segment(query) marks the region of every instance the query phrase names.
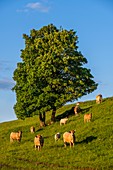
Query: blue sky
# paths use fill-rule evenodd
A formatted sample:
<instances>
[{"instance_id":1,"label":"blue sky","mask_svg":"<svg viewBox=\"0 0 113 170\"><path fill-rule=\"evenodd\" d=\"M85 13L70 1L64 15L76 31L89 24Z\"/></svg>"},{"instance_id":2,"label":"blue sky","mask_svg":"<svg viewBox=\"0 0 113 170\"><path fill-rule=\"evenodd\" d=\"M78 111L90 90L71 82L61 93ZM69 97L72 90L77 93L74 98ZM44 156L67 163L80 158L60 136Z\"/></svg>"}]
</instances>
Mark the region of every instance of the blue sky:
<instances>
[{"instance_id":1,"label":"blue sky","mask_svg":"<svg viewBox=\"0 0 113 170\"><path fill-rule=\"evenodd\" d=\"M94 100L96 95L100 93L102 94L104 98L113 96L113 39L113 0L9 0L0 0L0 122L4 122L17 119L14 112L13 107L16 102L16 94L10 90L14 85L13 77L13 73L16 68L17 63L21 61L20 56L20 50L24 48L24 41L22 37L23 33L29 35L31 29L39 29L44 26L52 23L59 29L61 25L65 29L69 30L72 29L76 31L79 38L79 44L78 42L79 49L82 53L88 60L88 64L83 66L90 68L95 81L99 84L98 89L92 93L79 99L79 101Z\"/></svg>"}]
</instances>

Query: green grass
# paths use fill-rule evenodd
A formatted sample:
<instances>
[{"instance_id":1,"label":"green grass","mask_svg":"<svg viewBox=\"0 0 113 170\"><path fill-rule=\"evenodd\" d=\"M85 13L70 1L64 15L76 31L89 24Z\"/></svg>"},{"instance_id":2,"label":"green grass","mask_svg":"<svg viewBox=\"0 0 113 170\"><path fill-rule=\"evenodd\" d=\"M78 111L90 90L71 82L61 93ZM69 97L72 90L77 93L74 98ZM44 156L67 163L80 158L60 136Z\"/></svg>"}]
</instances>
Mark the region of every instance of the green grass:
<instances>
[{"instance_id":1,"label":"green grass","mask_svg":"<svg viewBox=\"0 0 113 170\"><path fill-rule=\"evenodd\" d=\"M95 100L91 101L88 101L80 103L80 106L82 109L80 116L75 116L73 113L72 108L76 104L67 105L57 110L56 119L57 119L56 123L47 126L42 128L39 127L39 120L38 115L32 118L28 118L24 120L18 120L7 122L1 123L0 126L0 169L3 170L21 170L48 170L67 170L65 169L72 170L113 170L113 97L105 98L101 104L96 104ZM73 130L71 129L76 129L76 140L75 147L71 149L68 145L65 149L62 138L62 134L66 131ZM44 146L41 151L35 150L34 145L34 138L36 134L42 134L44 137ZM17 131L22 130L23 132L22 141L19 143L15 141L12 143L10 143L9 136L12 131ZM92 111L93 116L92 121L84 124L83 118L85 113L91 113ZM60 126L59 121L60 117L70 116L66 125ZM61 139L55 143L54 139L54 135L57 131L61 133ZM32 135L29 130L32 125L36 127L36 132ZM47 123L50 120L51 112L48 112L46 117Z\"/></svg>"}]
</instances>

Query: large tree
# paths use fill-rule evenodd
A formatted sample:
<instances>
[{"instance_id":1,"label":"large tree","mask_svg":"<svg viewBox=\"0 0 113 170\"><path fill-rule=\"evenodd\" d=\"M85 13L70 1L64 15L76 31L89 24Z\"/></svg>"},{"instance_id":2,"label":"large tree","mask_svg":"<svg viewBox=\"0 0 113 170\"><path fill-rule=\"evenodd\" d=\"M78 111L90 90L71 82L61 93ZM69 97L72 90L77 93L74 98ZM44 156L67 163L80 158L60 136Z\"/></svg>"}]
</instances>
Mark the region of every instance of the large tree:
<instances>
[{"instance_id":1,"label":"large tree","mask_svg":"<svg viewBox=\"0 0 113 170\"><path fill-rule=\"evenodd\" d=\"M43 27L39 30L32 29L30 32L30 36L24 34L23 37L25 40L25 48L21 52L21 56L22 62L18 63L16 69L15 69L13 78L16 83L13 89L16 94L16 99L17 101L14 107L15 112L18 118L23 118L39 114L42 121L45 121L45 112L52 110L52 116L51 118L54 122L55 118L56 109L67 103L67 102L76 100L82 96L92 92L97 88L97 83L94 82L90 69L82 66L87 63L87 60L78 49L78 38L74 30L57 29L53 24L48 25Z\"/></svg>"}]
</instances>

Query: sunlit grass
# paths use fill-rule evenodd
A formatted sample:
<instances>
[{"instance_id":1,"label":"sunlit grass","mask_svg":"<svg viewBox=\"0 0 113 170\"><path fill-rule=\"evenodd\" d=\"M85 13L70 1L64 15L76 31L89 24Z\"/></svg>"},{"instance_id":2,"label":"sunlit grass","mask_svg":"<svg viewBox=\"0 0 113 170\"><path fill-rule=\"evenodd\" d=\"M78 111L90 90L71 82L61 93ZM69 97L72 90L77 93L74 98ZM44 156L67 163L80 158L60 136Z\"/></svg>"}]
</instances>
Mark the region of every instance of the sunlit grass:
<instances>
[{"instance_id":1,"label":"sunlit grass","mask_svg":"<svg viewBox=\"0 0 113 170\"><path fill-rule=\"evenodd\" d=\"M82 110L79 116L75 116L72 112L72 108L75 104L64 106L57 110L56 116L57 120L54 124L41 128L40 128L39 124L39 120L38 115L32 118L28 118L24 120L19 120L3 123L0 124L0 169L4 170L9 169L9 170L18 169L33 170L38 169L47 170L55 169L66 170L64 169L72 170L84 168L89 168L93 170L113 170L113 97L109 98L105 98L101 104L96 104L95 101L87 101L80 104ZM70 148L68 145L65 149L64 146L62 136L65 131L68 131L72 129L76 130L76 142L74 148ZM44 138L44 146L41 151L35 151L34 144L34 138L36 134L41 134ZM19 143L15 141L11 144L9 138L11 131L17 131L22 130L23 132L22 141ZM63 116L68 115L69 119L66 125L60 126L59 121L59 116ZM92 121L84 124L83 118L85 113L93 113ZM54 138L54 134L58 132L62 133L61 134L61 138L59 141L55 142ZM32 125L36 127L36 132L33 134L30 133L30 128ZM50 119L51 113L49 111L46 117L47 123Z\"/></svg>"}]
</instances>

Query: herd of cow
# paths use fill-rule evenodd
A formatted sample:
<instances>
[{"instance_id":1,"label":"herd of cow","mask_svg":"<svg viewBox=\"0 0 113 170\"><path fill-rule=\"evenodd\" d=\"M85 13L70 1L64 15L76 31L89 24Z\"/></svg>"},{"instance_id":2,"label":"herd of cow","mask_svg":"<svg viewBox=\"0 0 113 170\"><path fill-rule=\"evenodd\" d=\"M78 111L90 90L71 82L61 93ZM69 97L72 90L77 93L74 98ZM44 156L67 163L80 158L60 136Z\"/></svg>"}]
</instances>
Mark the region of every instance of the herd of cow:
<instances>
[{"instance_id":1,"label":"herd of cow","mask_svg":"<svg viewBox=\"0 0 113 170\"><path fill-rule=\"evenodd\" d=\"M65 132L63 135L64 146L66 147L66 144L69 143L71 148L71 146L74 146L76 140L75 135L75 130L70 130L69 132ZM41 135L39 134L35 136L34 140L35 150L38 148L39 151L43 146L44 144L44 137ZM12 141L16 140L20 142L22 137L22 131L18 131L20 132L11 132L10 137L10 142L14 142ZM88 113L90 114L84 114L84 123L89 122L91 121L92 117L92 113ZM79 101L74 108L74 111L75 115L78 115L80 111L80 108L79 103L80 105ZM102 102L102 95L100 94L96 96L96 103L99 104ZM58 132L59 133L56 133L54 137L56 142L58 140L59 140L61 136L62 135ZM68 120L68 118L64 118L60 120L60 125L65 124L66 124L66 123ZM30 132L33 133L35 132L35 128L33 125L30 129Z\"/></svg>"}]
</instances>

